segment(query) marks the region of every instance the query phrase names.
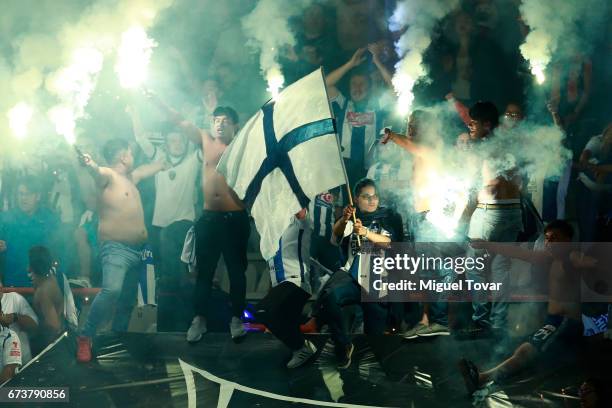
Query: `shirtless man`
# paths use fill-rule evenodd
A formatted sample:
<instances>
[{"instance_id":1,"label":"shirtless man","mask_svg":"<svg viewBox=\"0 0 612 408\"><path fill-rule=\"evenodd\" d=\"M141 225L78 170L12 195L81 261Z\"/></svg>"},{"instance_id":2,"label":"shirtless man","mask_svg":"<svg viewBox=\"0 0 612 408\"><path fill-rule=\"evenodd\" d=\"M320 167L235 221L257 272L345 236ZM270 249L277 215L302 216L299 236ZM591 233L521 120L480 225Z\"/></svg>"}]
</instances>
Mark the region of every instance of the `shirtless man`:
<instances>
[{"instance_id":1,"label":"shirtless man","mask_svg":"<svg viewBox=\"0 0 612 408\"><path fill-rule=\"evenodd\" d=\"M549 295L548 312L545 324L516 349L511 357L492 369L481 372L474 363L465 359L460 360L459 367L470 395L490 381L502 379L514 374L532 362L536 356L544 352L555 353L554 349L564 354L576 350L583 333L580 303L580 282L581 276L578 270L585 270L596 266L596 261L592 258L571 250L567 245L572 242L573 230L566 221L556 220L548 224L544 233L546 249L537 251L522 248L518 246L502 245L473 239L471 245L480 249L485 249L492 253L503 254L508 257L517 258L536 265L548 266ZM564 346L563 350L558 350L558 346Z\"/></svg>"},{"instance_id":2,"label":"shirtless man","mask_svg":"<svg viewBox=\"0 0 612 408\"><path fill-rule=\"evenodd\" d=\"M169 107L155 96L153 100L184 133L188 135L193 142L201 146L203 155L202 179L203 183L204 205L203 213L195 225L196 239L196 261L198 272L196 283L194 308L195 316L187 333L187 342L198 342L207 331L206 317L208 312L213 278L220 255L223 254L230 280L230 296L232 307L232 319L230 325L230 331L233 341L240 341L246 334L241 318L245 306L246 284L245 271L248 265L246 254L250 227L248 215L243 204L235 193L227 184L225 179L216 169L218 163L227 146L231 143L238 129L238 116L234 109L227 107L217 107L212 114L212 130L200 129L182 117L179 113Z\"/></svg>"},{"instance_id":3,"label":"shirtless man","mask_svg":"<svg viewBox=\"0 0 612 408\"><path fill-rule=\"evenodd\" d=\"M433 178L441 167L441 162L435 140L431 140L431 135L427 135L424 128L432 123L435 118L428 111L416 110L411 113L408 123L407 135L398 134L387 128L384 129L385 136L380 143L386 144L391 141L408 152L413 156L413 163L412 182L414 214L410 217L410 226L415 242L431 242L437 239L436 229L427 219L427 214L431 209L430 194L422 194L427 190L429 183L434 182ZM427 337L450 334L448 327L448 304L442 301L430 302L428 314L424 313L424 304L419 302L419 308L422 319L414 326L403 333L404 338L409 339L420 337ZM427 276L440 281L451 279L449 271L441 269L432 272L432 276Z\"/></svg>"},{"instance_id":4,"label":"shirtless man","mask_svg":"<svg viewBox=\"0 0 612 408\"><path fill-rule=\"evenodd\" d=\"M522 217L520 195L521 180L514 171L498 174L494 168L494 157L484 158L482 165L481 179L482 183L466 208L463 219L469 221L468 238L494 242L515 242L522 227ZM480 332L484 329L492 329L497 334L503 334L506 324L509 294L507 290L495 292L495 297L490 305L485 299L486 293L474 293L472 318L473 324L464 334L471 336ZM486 143L499 123L499 114L495 106L490 102L477 102L469 111L470 119L468 126L470 138L478 143ZM509 288L509 272L512 264L509 258L500 254L495 256L490 260L489 281L502 284L502 288ZM485 282L487 272L474 269L467 272L467 279L472 279L477 282ZM469 256L481 256L470 249Z\"/></svg>"},{"instance_id":5,"label":"shirtless man","mask_svg":"<svg viewBox=\"0 0 612 408\"><path fill-rule=\"evenodd\" d=\"M64 329L64 300L56 278L52 272L53 264L53 260L48 249L41 246L36 246L29 249L29 270L34 288L33 305L35 312L40 318L40 333L45 344L47 344L56 339Z\"/></svg>"},{"instance_id":6,"label":"shirtless man","mask_svg":"<svg viewBox=\"0 0 612 408\"><path fill-rule=\"evenodd\" d=\"M99 217L98 236L103 278L102 289L93 302L86 322L78 339L77 361L86 362L91 360L91 339L95 334L98 326L110 318L114 305L117 304L113 326L114 331L126 331L136 297L138 270L141 264L141 249L147 238L147 232L144 221L144 214L140 195L136 185L142 180L153 175L167 167L165 162L156 162L133 169L134 158L128 143L125 139L114 139L107 142L103 150L104 157L110 167L101 167L87 154L79 154L81 160L95 180L98 191L98 201Z\"/></svg>"},{"instance_id":7,"label":"shirtless man","mask_svg":"<svg viewBox=\"0 0 612 408\"><path fill-rule=\"evenodd\" d=\"M439 169L439 161L434 141L426 140L422 128L434 119L430 113L420 110L415 110L410 116L408 123L407 135L402 135L394 132L387 128L384 129L385 135L381 141L382 144L386 144L390 141L396 144L408 152L413 156L413 163L412 188L416 191L420 191L426 188L429 181L430 172ZM428 197L415 193L413 196L413 204L415 212L424 215L430 208Z\"/></svg>"}]
</instances>

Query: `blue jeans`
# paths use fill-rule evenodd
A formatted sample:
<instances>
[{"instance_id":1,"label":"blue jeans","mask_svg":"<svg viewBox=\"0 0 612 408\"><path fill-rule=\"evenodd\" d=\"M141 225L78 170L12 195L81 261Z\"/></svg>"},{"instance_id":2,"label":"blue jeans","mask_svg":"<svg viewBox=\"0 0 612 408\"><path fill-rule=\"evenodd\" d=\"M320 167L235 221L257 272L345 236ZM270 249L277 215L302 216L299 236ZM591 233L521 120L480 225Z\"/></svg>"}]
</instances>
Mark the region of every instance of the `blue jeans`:
<instances>
[{"instance_id":1,"label":"blue jeans","mask_svg":"<svg viewBox=\"0 0 612 408\"><path fill-rule=\"evenodd\" d=\"M472 320L481 325L498 329L505 328L507 319L510 279L511 259L497 254L489 258L489 269L488 280L486 271L480 271L475 269L466 272L467 279L477 282L488 282L502 283L500 291L493 292L492 303L487 303L487 294L481 291L472 293L472 301L473 311ZM481 239L492 242L515 242L519 233L522 229L522 217L520 209L489 209L477 208L471 217L468 235L471 238ZM480 257L485 256L485 251L471 248L467 251L469 257Z\"/></svg>"},{"instance_id":2,"label":"blue jeans","mask_svg":"<svg viewBox=\"0 0 612 408\"><path fill-rule=\"evenodd\" d=\"M102 288L93 301L87 320L83 327L82 334L89 337L95 336L98 326L111 318L113 309L116 305L115 315L113 320L112 331L127 332L132 310L136 302L139 275L142 259L141 249L114 241L106 241L101 244L100 251L103 279Z\"/></svg>"},{"instance_id":3,"label":"blue jeans","mask_svg":"<svg viewBox=\"0 0 612 408\"><path fill-rule=\"evenodd\" d=\"M410 219L411 227L415 240L415 249L419 252L419 243L426 243L421 251L428 257L445 257L446 255L442 253L439 246L435 245L436 242L447 242L448 240L441 237L439 230L426 219L427 212L423 212L415 215ZM437 323L444 326L448 326L448 302L445 300L447 293L436 293L437 301L433 302L429 302L429 308L428 319L430 323ZM433 270L423 270L419 271L419 275L420 279L425 280L434 279L438 282L450 283L455 280L455 272L452 270L442 268ZM424 303L418 303L417 313L420 321L425 305Z\"/></svg>"},{"instance_id":4,"label":"blue jeans","mask_svg":"<svg viewBox=\"0 0 612 408\"><path fill-rule=\"evenodd\" d=\"M364 333L370 335L378 335L383 334L386 327L387 317L387 310L383 304L375 302L361 302L361 288L357 282L349 275L343 271L338 271L334 274L344 274L336 276L337 279L320 293L322 313L322 318L329 326L331 333L332 340L336 346L345 346L351 343L349 327L342 310L344 306L360 304L364 315Z\"/></svg>"},{"instance_id":5,"label":"blue jeans","mask_svg":"<svg viewBox=\"0 0 612 408\"><path fill-rule=\"evenodd\" d=\"M437 323L444 326L448 326L448 304L447 299L448 293L446 292L435 293L436 301L428 302L429 306L428 313L428 320L430 324ZM419 274L420 279L427 280L434 279L438 282L451 283L455 281L455 271L444 269L432 271L420 271ZM417 310L419 322L421 318L424 310L425 303L419 302ZM435 256L429 254L426 256Z\"/></svg>"}]
</instances>

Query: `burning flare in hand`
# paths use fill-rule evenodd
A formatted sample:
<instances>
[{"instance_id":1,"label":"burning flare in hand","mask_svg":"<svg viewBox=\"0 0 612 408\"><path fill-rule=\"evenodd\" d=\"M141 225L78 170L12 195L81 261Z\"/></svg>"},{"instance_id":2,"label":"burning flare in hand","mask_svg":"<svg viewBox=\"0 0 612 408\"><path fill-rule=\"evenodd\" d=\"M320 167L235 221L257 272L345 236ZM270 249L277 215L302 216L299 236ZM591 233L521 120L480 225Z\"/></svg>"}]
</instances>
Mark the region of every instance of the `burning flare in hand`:
<instances>
[{"instance_id":1,"label":"burning flare in hand","mask_svg":"<svg viewBox=\"0 0 612 408\"><path fill-rule=\"evenodd\" d=\"M115 66L115 71L119 77L120 85L124 88L133 89L139 87L147 78L149 65L153 48L157 46L157 42L148 37L146 32L142 27L134 26L123 33L121 43L117 52L117 62Z\"/></svg>"},{"instance_id":2,"label":"burning flare in hand","mask_svg":"<svg viewBox=\"0 0 612 408\"><path fill-rule=\"evenodd\" d=\"M456 234L459 221L467 203L469 187L467 183L459 178L451 175L444 175L433 172L429 174L427 187L422 191L416 193L425 196L429 198L430 210L425 218L447 238L453 238Z\"/></svg>"},{"instance_id":3,"label":"burning flare in hand","mask_svg":"<svg viewBox=\"0 0 612 408\"><path fill-rule=\"evenodd\" d=\"M33 110L28 104L24 102L20 102L13 107L7 112L7 116L9 120L9 125L12 132L17 139L24 139L27 135L28 126L33 114Z\"/></svg>"},{"instance_id":4,"label":"burning flare in hand","mask_svg":"<svg viewBox=\"0 0 612 408\"><path fill-rule=\"evenodd\" d=\"M102 68L104 56L98 49L91 47L83 47L77 49L73 52L70 65L59 70L52 76L49 86L51 91L59 97L61 103L51 108L47 114L49 118L53 123L57 132L63 136L69 144L73 144L75 140L75 133L76 121L84 115L85 108L96 85L98 75Z\"/></svg>"},{"instance_id":5,"label":"burning flare in hand","mask_svg":"<svg viewBox=\"0 0 612 408\"><path fill-rule=\"evenodd\" d=\"M541 85L543 84L546 78L544 73L544 69L545 69L543 64L538 64L536 63L531 66L531 72L535 77L538 84Z\"/></svg>"},{"instance_id":6,"label":"burning flare in hand","mask_svg":"<svg viewBox=\"0 0 612 408\"><path fill-rule=\"evenodd\" d=\"M284 77L278 68L272 68L267 71L267 80L268 86L267 91L271 93L273 99L276 100L284 83Z\"/></svg>"}]
</instances>

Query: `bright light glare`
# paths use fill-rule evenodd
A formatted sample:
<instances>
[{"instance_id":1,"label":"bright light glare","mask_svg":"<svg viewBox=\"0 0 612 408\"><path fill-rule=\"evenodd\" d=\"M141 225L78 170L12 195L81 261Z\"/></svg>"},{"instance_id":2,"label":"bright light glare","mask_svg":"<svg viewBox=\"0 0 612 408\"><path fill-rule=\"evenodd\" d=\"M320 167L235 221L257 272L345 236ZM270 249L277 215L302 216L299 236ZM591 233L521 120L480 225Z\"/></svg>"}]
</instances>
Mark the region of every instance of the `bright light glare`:
<instances>
[{"instance_id":1,"label":"bright light glare","mask_svg":"<svg viewBox=\"0 0 612 408\"><path fill-rule=\"evenodd\" d=\"M399 73L394 76L392 80L394 88L398 97L397 106L396 108L398 113L402 116L406 116L410 113L414 98L413 88L415 81L411 76L403 73Z\"/></svg>"},{"instance_id":2,"label":"bright light glare","mask_svg":"<svg viewBox=\"0 0 612 408\"><path fill-rule=\"evenodd\" d=\"M53 86L62 100L75 105L79 110L85 107L96 84L96 76L101 71L103 64L103 54L95 48L79 48L73 52L71 64L67 67L61 70L55 77L53 81Z\"/></svg>"},{"instance_id":3,"label":"bright light glare","mask_svg":"<svg viewBox=\"0 0 612 408\"><path fill-rule=\"evenodd\" d=\"M284 77L278 68L272 68L267 73L267 80L268 86L267 91L271 94L273 99L276 100L280 94L280 90L284 84Z\"/></svg>"},{"instance_id":4,"label":"bright light glare","mask_svg":"<svg viewBox=\"0 0 612 408\"><path fill-rule=\"evenodd\" d=\"M7 112L7 116L9 120L9 125L12 132L14 136L18 139L23 139L27 136L28 126L33 114L33 109L27 103L23 102L19 102Z\"/></svg>"},{"instance_id":5,"label":"bright light glare","mask_svg":"<svg viewBox=\"0 0 612 408\"><path fill-rule=\"evenodd\" d=\"M543 84L546 78L544 72L544 67L540 64L534 64L531 69L531 73L535 76L536 80L539 85Z\"/></svg>"},{"instance_id":6,"label":"bright light glare","mask_svg":"<svg viewBox=\"0 0 612 408\"><path fill-rule=\"evenodd\" d=\"M70 145L74 145L76 140L75 131L75 116L73 111L69 107L57 105L48 111L48 116L54 125L57 133L64 136L66 142Z\"/></svg>"},{"instance_id":7,"label":"bright light glare","mask_svg":"<svg viewBox=\"0 0 612 408\"><path fill-rule=\"evenodd\" d=\"M147 78L148 74L148 67L152 54L152 49L158 45L154 40L148 37L146 32L142 27L134 26L122 34L122 40L117 52L117 62L115 66L115 71L119 77L120 85L125 88L131 89L139 87Z\"/></svg>"},{"instance_id":8,"label":"bright light glare","mask_svg":"<svg viewBox=\"0 0 612 408\"><path fill-rule=\"evenodd\" d=\"M91 47L83 47L75 50L72 54L70 64L55 73L51 80L51 88L62 102L48 110L47 115L54 125L56 132L64 137L69 144L75 144L75 126L76 120L82 117L91 95L96 86L97 76L103 67L104 57L101 51Z\"/></svg>"},{"instance_id":9,"label":"bright light glare","mask_svg":"<svg viewBox=\"0 0 612 408\"><path fill-rule=\"evenodd\" d=\"M431 172L428 176L428 183L426 188L422 191L416 193L427 197L431 207L426 217L429 222L448 238L453 238L459 225L460 218L467 203L468 197L467 195L468 187L467 183L454 176L437 174L436 172Z\"/></svg>"}]
</instances>

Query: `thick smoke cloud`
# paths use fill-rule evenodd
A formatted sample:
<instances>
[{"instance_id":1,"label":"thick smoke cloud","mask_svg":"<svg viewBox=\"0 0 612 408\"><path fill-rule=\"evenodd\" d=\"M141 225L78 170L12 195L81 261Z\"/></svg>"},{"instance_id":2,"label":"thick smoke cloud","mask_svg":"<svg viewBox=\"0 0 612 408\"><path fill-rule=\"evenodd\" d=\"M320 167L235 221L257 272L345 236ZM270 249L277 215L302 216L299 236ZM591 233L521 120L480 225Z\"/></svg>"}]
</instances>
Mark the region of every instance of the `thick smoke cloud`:
<instances>
[{"instance_id":1,"label":"thick smoke cloud","mask_svg":"<svg viewBox=\"0 0 612 408\"><path fill-rule=\"evenodd\" d=\"M4 91L0 98L0 109L4 114L0 116L0 131L5 138L10 132L10 122L15 120L33 132L34 123L23 123L24 115L11 116L7 114L13 107L26 105L33 111L32 122L44 123L47 119L54 123L55 131L73 140L76 121L85 115L85 108L96 85L97 77L106 61L112 61L122 33L134 25L148 29L153 25L159 13L171 5L174 0L139 0L123 1L101 0L85 8L82 1L21 1L11 1L3 7L1 30L3 38L12 40L0 47L0 78ZM25 112L21 109L13 112Z\"/></svg>"},{"instance_id":2,"label":"thick smoke cloud","mask_svg":"<svg viewBox=\"0 0 612 408\"><path fill-rule=\"evenodd\" d=\"M492 137L467 149L459 149L451 142L457 138L455 131L456 112L451 103L442 103L431 107L419 109L428 113L432 119L419 125L419 139L434 152L428 159L426 174L427 183L416 184L411 180L414 157L393 144L378 147L376 170L371 175L379 184L383 194L395 191L402 194L386 194L386 199L394 201L385 205L394 205L406 221L414 214L413 200L415 196L427 200L431 208L427 216L434 228L422 231L429 241L434 238L442 241L457 238L459 219L470 195L483 186L483 176L488 179L518 177L524 181L534 176L551 179L559 178L572 157L571 151L564 147L565 133L557 126L536 124L526 120L513 127L500 126ZM401 174L392 174L386 169L401 169Z\"/></svg>"},{"instance_id":3,"label":"thick smoke cloud","mask_svg":"<svg viewBox=\"0 0 612 408\"><path fill-rule=\"evenodd\" d=\"M423 55L431 43L431 38L435 25L445 16L455 9L459 4L459 0L404 0L399 2L391 20L391 27L398 30L407 25L407 29L396 44L397 52L401 59L396 66L396 72L393 78L393 84L399 98L398 105L401 112L405 114L409 112L414 99L413 88L417 81L428 75L423 60Z\"/></svg>"},{"instance_id":4,"label":"thick smoke cloud","mask_svg":"<svg viewBox=\"0 0 612 408\"><path fill-rule=\"evenodd\" d=\"M602 25L605 20L607 4L607 0L582 0L578 1L556 0L541 1L537 0L524 0L520 8L522 18L529 27L530 31L520 49L523 56L530 64L531 70L539 83L544 82L546 67L556 55L565 56L570 56L579 52L587 54L592 50L594 41L602 31Z\"/></svg>"},{"instance_id":5,"label":"thick smoke cloud","mask_svg":"<svg viewBox=\"0 0 612 408\"><path fill-rule=\"evenodd\" d=\"M279 52L283 47L295 45L295 37L289 26L289 19L297 15L313 2L310 0L293 0L289 2L278 0L260 0L251 13L242 20L243 29L250 42L250 45L260 52L260 68L268 83L269 91L274 95L284 83L284 78L279 61Z\"/></svg>"}]
</instances>

